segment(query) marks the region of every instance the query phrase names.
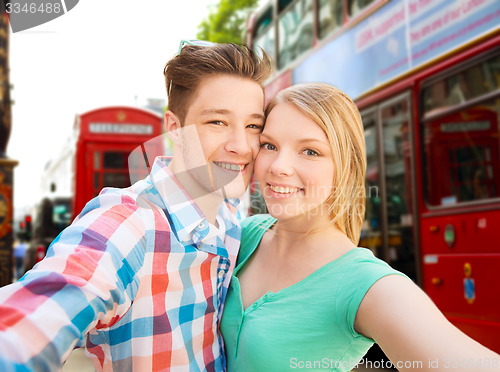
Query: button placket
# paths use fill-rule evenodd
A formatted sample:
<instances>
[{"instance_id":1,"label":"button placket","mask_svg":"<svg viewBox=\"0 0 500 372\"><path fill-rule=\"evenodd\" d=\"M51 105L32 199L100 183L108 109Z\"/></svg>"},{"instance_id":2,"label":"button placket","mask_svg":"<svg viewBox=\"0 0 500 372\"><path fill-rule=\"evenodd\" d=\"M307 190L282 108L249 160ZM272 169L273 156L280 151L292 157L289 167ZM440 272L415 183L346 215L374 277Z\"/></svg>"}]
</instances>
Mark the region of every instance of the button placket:
<instances>
[{"instance_id":1,"label":"button placket","mask_svg":"<svg viewBox=\"0 0 500 372\"><path fill-rule=\"evenodd\" d=\"M201 221L195 228L193 232L192 238L194 243L198 249L202 249L204 244L203 239L208 235L209 231L208 225L205 221Z\"/></svg>"},{"instance_id":2,"label":"button placket","mask_svg":"<svg viewBox=\"0 0 500 372\"><path fill-rule=\"evenodd\" d=\"M272 292L268 292L260 298L254 303L245 310L242 313L240 323L238 328L235 346L235 358L237 358L239 342L240 336L246 317L266 302L272 297L274 293ZM239 282L237 282L238 288L241 295L241 290L239 284ZM242 308L243 310L243 306L241 303ZM240 299L241 301L241 297L240 295ZM235 279L234 277L233 280Z\"/></svg>"}]
</instances>

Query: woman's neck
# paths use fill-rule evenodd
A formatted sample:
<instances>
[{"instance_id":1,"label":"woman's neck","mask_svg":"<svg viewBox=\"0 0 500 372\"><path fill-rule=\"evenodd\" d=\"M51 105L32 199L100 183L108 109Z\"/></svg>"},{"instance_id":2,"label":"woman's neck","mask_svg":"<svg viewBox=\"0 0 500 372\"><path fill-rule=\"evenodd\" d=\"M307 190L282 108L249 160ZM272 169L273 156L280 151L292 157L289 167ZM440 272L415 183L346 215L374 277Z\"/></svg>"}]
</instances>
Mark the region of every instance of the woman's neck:
<instances>
[{"instance_id":1,"label":"woman's neck","mask_svg":"<svg viewBox=\"0 0 500 372\"><path fill-rule=\"evenodd\" d=\"M282 219L278 220L272 230L272 236L273 244L276 248L278 254L286 255L291 253L295 250L310 250L318 247L347 246L356 247L347 237L344 233L331 223L329 218L326 216L323 218L319 217L311 218L293 218L284 220Z\"/></svg>"}]
</instances>

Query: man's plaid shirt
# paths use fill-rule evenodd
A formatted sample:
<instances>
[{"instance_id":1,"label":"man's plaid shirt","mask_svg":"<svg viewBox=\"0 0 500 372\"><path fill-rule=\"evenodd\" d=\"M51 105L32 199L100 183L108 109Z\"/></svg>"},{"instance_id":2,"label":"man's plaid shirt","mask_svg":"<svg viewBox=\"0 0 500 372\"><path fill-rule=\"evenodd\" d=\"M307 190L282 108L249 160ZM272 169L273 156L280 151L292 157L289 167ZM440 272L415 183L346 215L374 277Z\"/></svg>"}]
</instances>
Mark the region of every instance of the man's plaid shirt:
<instances>
[{"instance_id":1,"label":"man's plaid shirt","mask_svg":"<svg viewBox=\"0 0 500 372\"><path fill-rule=\"evenodd\" d=\"M54 240L45 259L16 283L0 288L0 371L57 370L75 346L85 346L97 370L110 371L222 371L225 365L222 342L218 327L224 301L239 247L241 233L235 202L224 202L217 217L218 229L209 223L166 166L166 158L157 158L149 177L126 189L104 189L99 196L89 202L77 219Z\"/></svg>"}]
</instances>

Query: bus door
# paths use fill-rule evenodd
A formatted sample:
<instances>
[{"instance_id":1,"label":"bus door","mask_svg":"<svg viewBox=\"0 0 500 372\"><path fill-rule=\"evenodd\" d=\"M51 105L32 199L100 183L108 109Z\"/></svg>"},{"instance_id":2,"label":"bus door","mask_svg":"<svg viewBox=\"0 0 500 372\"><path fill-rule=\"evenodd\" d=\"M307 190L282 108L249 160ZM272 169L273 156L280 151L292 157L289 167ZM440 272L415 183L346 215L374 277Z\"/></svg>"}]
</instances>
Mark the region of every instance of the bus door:
<instances>
[{"instance_id":1,"label":"bus door","mask_svg":"<svg viewBox=\"0 0 500 372\"><path fill-rule=\"evenodd\" d=\"M416 280L418 271L415 264L415 236L416 232L414 223L416 219L413 215L414 188L412 154L410 94L406 93L400 96L381 103L362 112L362 117L365 129L365 139L367 151L367 167L366 188L367 196L365 220L361 236L360 245L371 249L377 256L386 261L392 266Z\"/></svg>"},{"instance_id":2,"label":"bus door","mask_svg":"<svg viewBox=\"0 0 500 372\"><path fill-rule=\"evenodd\" d=\"M500 244L498 238L500 214L500 55L478 58L428 81L422 84L421 99L422 178L423 201L421 211L421 236L423 260L423 288L449 320L475 339L496 351L500 352L500 279L497 273L500 266Z\"/></svg>"}]
</instances>

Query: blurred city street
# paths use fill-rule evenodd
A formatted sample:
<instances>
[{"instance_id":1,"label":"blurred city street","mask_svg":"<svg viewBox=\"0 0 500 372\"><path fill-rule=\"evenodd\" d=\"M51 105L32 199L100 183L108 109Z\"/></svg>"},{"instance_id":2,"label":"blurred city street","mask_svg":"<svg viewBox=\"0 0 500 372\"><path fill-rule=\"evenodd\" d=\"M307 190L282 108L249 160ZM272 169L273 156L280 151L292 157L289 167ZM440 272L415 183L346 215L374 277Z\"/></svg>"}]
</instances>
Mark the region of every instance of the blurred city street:
<instances>
[{"instance_id":1,"label":"blurred city street","mask_svg":"<svg viewBox=\"0 0 500 372\"><path fill-rule=\"evenodd\" d=\"M90 372L95 371L93 364L90 359L86 357L84 347L79 349L75 349L61 371L66 372ZM352 370L358 372L371 372L378 371L376 372L391 371L395 371L391 369L377 368L369 368L362 366Z\"/></svg>"},{"instance_id":2,"label":"blurred city street","mask_svg":"<svg viewBox=\"0 0 500 372\"><path fill-rule=\"evenodd\" d=\"M84 348L78 348L80 349L75 349L69 358L66 362L62 370L64 372L90 372L95 371L92 361L86 357Z\"/></svg>"}]
</instances>

